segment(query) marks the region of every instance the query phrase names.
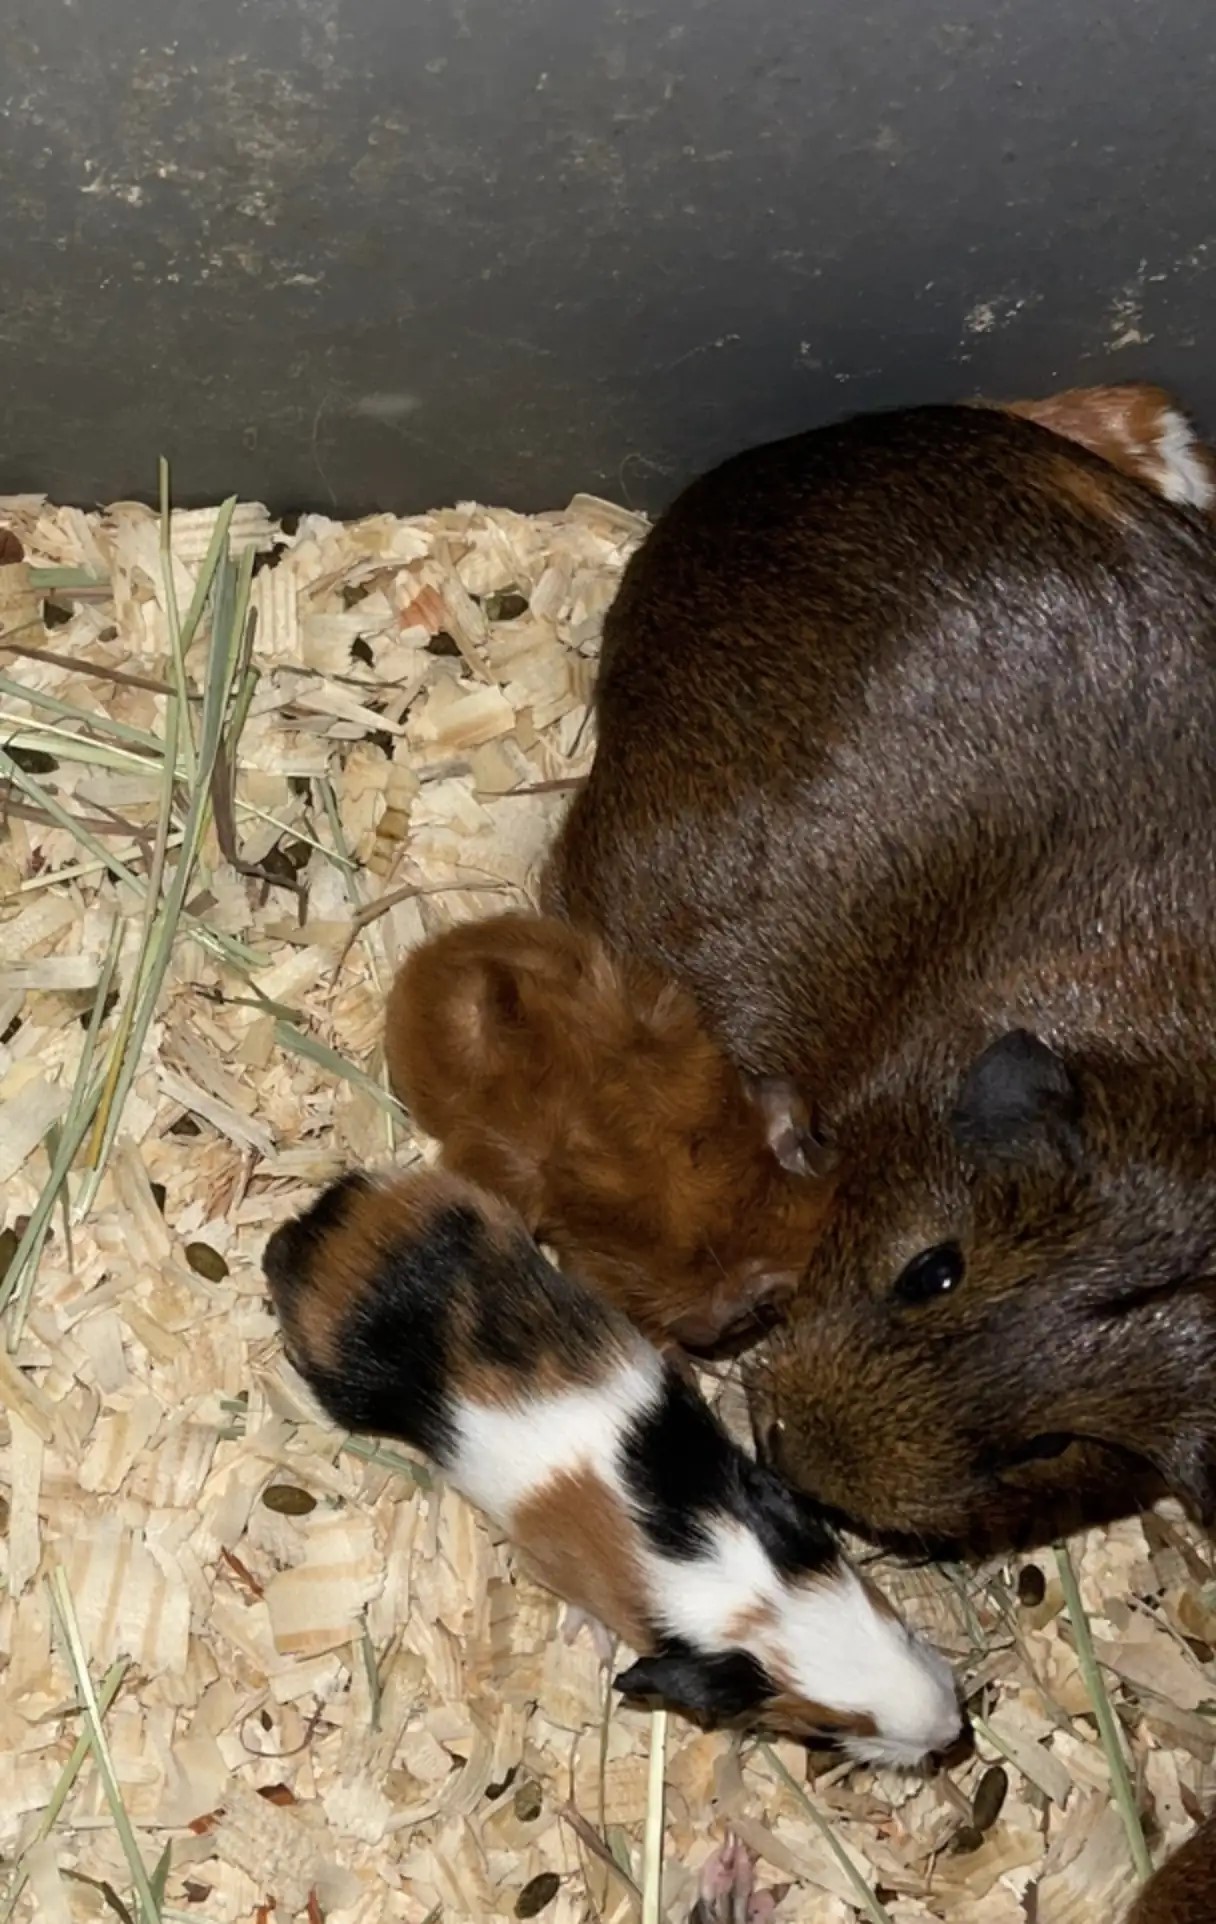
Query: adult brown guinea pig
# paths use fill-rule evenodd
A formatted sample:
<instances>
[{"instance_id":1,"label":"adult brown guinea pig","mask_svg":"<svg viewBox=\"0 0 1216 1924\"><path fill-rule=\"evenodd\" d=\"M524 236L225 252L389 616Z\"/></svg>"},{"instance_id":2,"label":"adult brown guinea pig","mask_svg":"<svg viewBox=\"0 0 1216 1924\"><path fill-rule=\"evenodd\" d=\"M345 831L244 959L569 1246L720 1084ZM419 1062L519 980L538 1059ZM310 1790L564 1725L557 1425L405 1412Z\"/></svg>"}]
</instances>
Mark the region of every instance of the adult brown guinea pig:
<instances>
[{"instance_id":1,"label":"adult brown guinea pig","mask_svg":"<svg viewBox=\"0 0 1216 1924\"><path fill-rule=\"evenodd\" d=\"M1145 1887L1129 1913L1127 1924L1216 1924L1216 1815L1211 1815L1196 1831L1186 1844L1167 1861Z\"/></svg>"},{"instance_id":2,"label":"adult brown guinea pig","mask_svg":"<svg viewBox=\"0 0 1216 1924\"><path fill-rule=\"evenodd\" d=\"M748 1084L707 1030L689 993L637 959L613 956L595 936L550 918L514 913L451 928L411 952L395 979L387 1009L385 1048L391 1084L419 1124L440 1142L446 1167L511 1202L536 1236L554 1246L565 1268L604 1292L650 1336L704 1349L748 1324L761 1304L793 1291L822 1227L832 1188L804 1104L792 1085L774 1077Z\"/></svg>"},{"instance_id":3,"label":"adult brown guinea pig","mask_svg":"<svg viewBox=\"0 0 1216 1924\"><path fill-rule=\"evenodd\" d=\"M1207 1523L1216 1520L1216 532L1199 508L1176 506L1077 444L1007 411L937 406L851 420L741 455L694 484L661 519L630 563L605 628L596 762L564 825L546 876L548 906L683 980L741 1068L813 1088L841 1156L832 1213L772 1359L768 1398L779 1462L801 1485L866 1530L927 1545L987 1546L1045 1532L1056 1497L1125 1509L1165 1482Z\"/></svg>"}]
</instances>

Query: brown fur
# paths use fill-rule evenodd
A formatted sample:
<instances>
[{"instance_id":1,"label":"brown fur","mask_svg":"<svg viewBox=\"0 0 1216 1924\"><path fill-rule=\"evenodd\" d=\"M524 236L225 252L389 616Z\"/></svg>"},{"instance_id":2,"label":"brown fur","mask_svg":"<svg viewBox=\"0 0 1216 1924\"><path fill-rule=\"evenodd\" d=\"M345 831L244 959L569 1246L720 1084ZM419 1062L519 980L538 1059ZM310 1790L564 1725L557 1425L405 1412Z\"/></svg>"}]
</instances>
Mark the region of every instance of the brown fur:
<instances>
[{"instance_id":1,"label":"brown fur","mask_svg":"<svg viewBox=\"0 0 1216 1924\"><path fill-rule=\"evenodd\" d=\"M1044 1535L1078 1515L1119 1513L1169 1484L1209 1523L1216 1513L1216 752L1216 533L1207 516L1175 506L1058 433L999 409L937 408L854 421L740 456L686 491L632 559L605 628L595 767L571 810L545 876L546 905L682 981L744 1072L781 1074L814 1091L840 1151L840 1183L786 1332L774 1347L765 1393L781 1465L807 1489L860 1526L899 1542L985 1546ZM1022 1120L954 1119L971 1064L1002 1034L1030 1029L1054 1065ZM896 1284L911 1258L956 1243L965 1265L961 1285L930 1301L905 1302Z\"/></svg>"},{"instance_id":2,"label":"brown fur","mask_svg":"<svg viewBox=\"0 0 1216 1924\"><path fill-rule=\"evenodd\" d=\"M724 1627L726 1642L744 1648L752 1648L760 1637L771 1637L777 1626L777 1616L771 1604L766 1601L761 1601L738 1612Z\"/></svg>"},{"instance_id":3,"label":"brown fur","mask_svg":"<svg viewBox=\"0 0 1216 1924\"><path fill-rule=\"evenodd\" d=\"M566 1472L536 1493L516 1511L510 1531L538 1582L593 1616L640 1652L650 1647L644 1579L636 1547L637 1527L613 1493L589 1470Z\"/></svg>"},{"instance_id":4,"label":"brown fur","mask_svg":"<svg viewBox=\"0 0 1216 1924\"><path fill-rule=\"evenodd\" d=\"M1192 1837L1166 1863L1147 1884L1129 1913L1127 1924L1216 1924L1216 1813L1202 1823Z\"/></svg>"},{"instance_id":5,"label":"brown fur","mask_svg":"<svg viewBox=\"0 0 1216 1924\"><path fill-rule=\"evenodd\" d=\"M1164 467L1160 439L1170 417L1181 413L1176 400L1162 388L1147 384L1129 383L1066 391L1041 400L1027 400L1004 404L1005 409L1084 447L1114 467L1135 477L1159 493ZM1193 458L1216 487L1216 454L1196 443Z\"/></svg>"},{"instance_id":6,"label":"brown fur","mask_svg":"<svg viewBox=\"0 0 1216 1924\"><path fill-rule=\"evenodd\" d=\"M809 1119L795 1091L764 1086L751 1095L721 1048L707 1033L690 996L643 962L614 956L594 937L544 917L509 915L455 928L431 940L407 958L393 986L387 1011L386 1056L392 1085L423 1128L441 1141L445 1165L510 1200L539 1239L553 1244L564 1267L604 1292L652 1337L708 1347L767 1298L793 1289L828 1211L830 1181L784 1168L808 1141Z\"/></svg>"},{"instance_id":7,"label":"brown fur","mask_svg":"<svg viewBox=\"0 0 1216 1924\"><path fill-rule=\"evenodd\" d=\"M780 1691L766 1702L763 1715L767 1727L782 1736L797 1742L813 1743L826 1738L850 1735L860 1738L871 1738L877 1734L877 1726L873 1717L867 1713L848 1713L833 1709L785 1691Z\"/></svg>"}]
</instances>

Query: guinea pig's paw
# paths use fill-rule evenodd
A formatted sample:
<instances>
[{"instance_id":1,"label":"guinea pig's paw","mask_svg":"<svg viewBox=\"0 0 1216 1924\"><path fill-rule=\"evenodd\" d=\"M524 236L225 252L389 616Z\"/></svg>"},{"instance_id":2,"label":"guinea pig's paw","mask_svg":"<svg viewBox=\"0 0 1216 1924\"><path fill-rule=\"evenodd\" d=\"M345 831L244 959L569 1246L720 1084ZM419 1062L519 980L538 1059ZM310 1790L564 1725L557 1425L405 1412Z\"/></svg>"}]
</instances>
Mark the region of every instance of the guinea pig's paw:
<instances>
[{"instance_id":1,"label":"guinea pig's paw","mask_svg":"<svg viewBox=\"0 0 1216 1924\"><path fill-rule=\"evenodd\" d=\"M602 1668L612 1667L615 1655L615 1639L607 1627L588 1612L572 1604L567 1604L564 1609L561 1635L567 1644L572 1645L582 1630L586 1629Z\"/></svg>"}]
</instances>

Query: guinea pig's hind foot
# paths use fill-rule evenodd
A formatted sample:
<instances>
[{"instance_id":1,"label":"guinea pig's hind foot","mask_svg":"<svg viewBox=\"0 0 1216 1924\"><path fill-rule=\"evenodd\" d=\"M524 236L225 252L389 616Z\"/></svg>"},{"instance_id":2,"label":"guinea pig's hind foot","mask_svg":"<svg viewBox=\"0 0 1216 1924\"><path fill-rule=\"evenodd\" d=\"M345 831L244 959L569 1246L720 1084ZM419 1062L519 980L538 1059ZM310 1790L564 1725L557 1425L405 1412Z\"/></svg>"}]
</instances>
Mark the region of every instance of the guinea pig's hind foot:
<instances>
[{"instance_id":1,"label":"guinea pig's hind foot","mask_svg":"<svg viewBox=\"0 0 1216 1924\"><path fill-rule=\"evenodd\" d=\"M564 1610L562 1628L563 1641L572 1646L582 1629L587 1631L602 1667L609 1668L614 1664L616 1640L606 1626L588 1612L571 1604L567 1604Z\"/></svg>"},{"instance_id":2,"label":"guinea pig's hind foot","mask_svg":"<svg viewBox=\"0 0 1216 1924\"><path fill-rule=\"evenodd\" d=\"M770 1891L755 1891L753 1860L746 1846L730 1836L706 1861L701 1871L699 1897L690 1916L689 1924L769 1924L776 1909L777 1897Z\"/></svg>"}]
</instances>

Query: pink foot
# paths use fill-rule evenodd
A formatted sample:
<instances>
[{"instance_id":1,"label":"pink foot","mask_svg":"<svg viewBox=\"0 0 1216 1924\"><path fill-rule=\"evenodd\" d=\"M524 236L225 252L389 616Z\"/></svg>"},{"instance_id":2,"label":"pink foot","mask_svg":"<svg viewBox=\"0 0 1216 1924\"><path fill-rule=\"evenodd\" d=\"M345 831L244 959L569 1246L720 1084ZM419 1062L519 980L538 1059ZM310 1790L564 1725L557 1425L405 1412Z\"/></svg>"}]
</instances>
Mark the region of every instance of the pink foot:
<instances>
[{"instance_id":1,"label":"pink foot","mask_svg":"<svg viewBox=\"0 0 1216 1924\"><path fill-rule=\"evenodd\" d=\"M728 1837L727 1841L711 1854L702 1868L698 1900L688 1924L768 1924L775 1912L777 1899L771 1891L755 1892L753 1860L746 1846L734 1837Z\"/></svg>"},{"instance_id":2,"label":"pink foot","mask_svg":"<svg viewBox=\"0 0 1216 1924\"><path fill-rule=\"evenodd\" d=\"M615 1639L610 1631L597 1619L581 1608L567 1603L564 1611L562 1631L563 1640L571 1646L584 1628L588 1633L601 1665L606 1669L612 1665L615 1655Z\"/></svg>"}]
</instances>

